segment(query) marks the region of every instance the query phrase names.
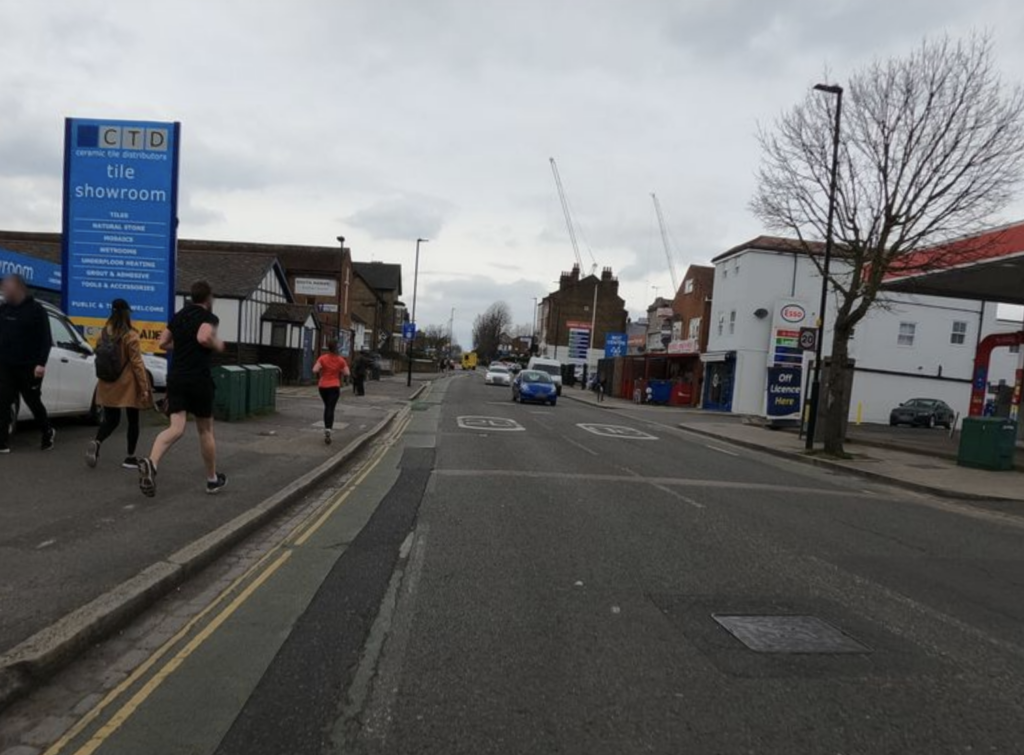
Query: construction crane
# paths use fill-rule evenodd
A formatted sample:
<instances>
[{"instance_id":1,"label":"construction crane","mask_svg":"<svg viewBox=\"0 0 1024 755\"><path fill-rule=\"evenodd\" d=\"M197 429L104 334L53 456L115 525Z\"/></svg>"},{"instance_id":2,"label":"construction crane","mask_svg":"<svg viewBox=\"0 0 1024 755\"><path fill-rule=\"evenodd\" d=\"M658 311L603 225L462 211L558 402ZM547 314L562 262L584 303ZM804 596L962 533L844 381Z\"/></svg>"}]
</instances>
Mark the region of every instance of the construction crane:
<instances>
[{"instance_id":1,"label":"construction crane","mask_svg":"<svg viewBox=\"0 0 1024 755\"><path fill-rule=\"evenodd\" d=\"M583 263L579 248L575 225L573 221L570 208L555 159L552 156L549 160L563 212L570 239L577 264L582 271ZM589 252L592 262L591 275L597 270L597 264L592 252Z\"/></svg>"},{"instance_id":2,"label":"construction crane","mask_svg":"<svg viewBox=\"0 0 1024 755\"><path fill-rule=\"evenodd\" d=\"M660 202L655 193L651 193L660 229L661 236L668 265L673 287L673 292L678 291L679 281L669 242L667 228L664 219Z\"/></svg>"}]
</instances>

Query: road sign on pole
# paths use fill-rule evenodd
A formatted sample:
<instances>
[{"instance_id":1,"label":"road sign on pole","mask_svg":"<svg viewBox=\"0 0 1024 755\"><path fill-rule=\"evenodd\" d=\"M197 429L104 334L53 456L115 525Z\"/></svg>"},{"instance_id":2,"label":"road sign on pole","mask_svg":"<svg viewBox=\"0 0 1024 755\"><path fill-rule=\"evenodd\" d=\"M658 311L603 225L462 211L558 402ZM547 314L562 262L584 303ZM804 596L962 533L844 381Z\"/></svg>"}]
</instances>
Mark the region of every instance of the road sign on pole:
<instances>
[{"instance_id":1,"label":"road sign on pole","mask_svg":"<svg viewBox=\"0 0 1024 755\"><path fill-rule=\"evenodd\" d=\"M804 327L799 329L799 345L802 350L807 351L816 350L818 330L816 328Z\"/></svg>"},{"instance_id":2,"label":"road sign on pole","mask_svg":"<svg viewBox=\"0 0 1024 755\"><path fill-rule=\"evenodd\" d=\"M403 323L402 334L403 339L409 342L415 340L416 334L416 327L415 323Z\"/></svg>"}]
</instances>

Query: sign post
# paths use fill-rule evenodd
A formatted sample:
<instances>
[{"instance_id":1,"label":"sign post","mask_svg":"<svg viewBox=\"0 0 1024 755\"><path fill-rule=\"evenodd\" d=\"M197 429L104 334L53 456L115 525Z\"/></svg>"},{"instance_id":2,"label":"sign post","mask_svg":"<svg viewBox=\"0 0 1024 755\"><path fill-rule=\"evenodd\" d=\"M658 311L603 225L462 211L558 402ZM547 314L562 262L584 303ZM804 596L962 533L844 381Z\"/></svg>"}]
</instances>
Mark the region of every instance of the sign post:
<instances>
[{"instance_id":1,"label":"sign post","mask_svg":"<svg viewBox=\"0 0 1024 755\"><path fill-rule=\"evenodd\" d=\"M590 323L579 321L567 321L568 335L568 356L567 363L574 364L587 364L591 338Z\"/></svg>"},{"instance_id":2,"label":"sign post","mask_svg":"<svg viewBox=\"0 0 1024 755\"><path fill-rule=\"evenodd\" d=\"M625 333L607 333L605 339L605 358L612 358L624 356L628 353L628 335Z\"/></svg>"},{"instance_id":3,"label":"sign post","mask_svg":"<svg viewBox=\"0 0 1024 755\"><path fill-rule=\"evenodd\" d=\"M87 339L94 344L108 316L113 299L122 298L129 301L145 352L156 351L159 336L174 312L180 124L68 118L65 123L65 149L62 254L62 305L72 322L81 327Z\"/></svg>"}]
</instances>

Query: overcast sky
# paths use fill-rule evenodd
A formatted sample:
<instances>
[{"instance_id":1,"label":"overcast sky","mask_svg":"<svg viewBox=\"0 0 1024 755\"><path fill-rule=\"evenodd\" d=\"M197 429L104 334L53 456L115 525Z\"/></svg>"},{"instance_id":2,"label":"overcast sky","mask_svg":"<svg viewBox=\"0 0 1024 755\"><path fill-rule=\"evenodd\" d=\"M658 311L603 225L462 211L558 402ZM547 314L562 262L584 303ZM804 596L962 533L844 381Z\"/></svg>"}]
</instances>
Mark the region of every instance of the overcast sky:
<instances>
[{"instance_id":1,"label":"overcast sky","mask_svg":"<svg viewBox=\"0 0 1024 755\"><path fill-rule=\"evenodd\" d=\"M422 253L418 320L422 325L445 322L456 307L456 337L467 344L472 317L496 298L508 301L519 323L532 320L532 297L542 296L574 261L547 158L555 156L583 235L585 265L612 266L632 314L672 288L649 194L656 191L663 204L679 272L762 232L747 208L758 156L754 128L803 96L827 66L836 80L875 57L904 53L929 33L992 30L1000 67L1009 80L1024 80L1024 5L1017 0L608 0L487 2L483 0L215 0L151 3L123 0L77 0L73 3L0 1L0 229L59 231L62 121L65 115L182 121L182 237L328 245L341 233L357 258L401 262L405 269L406 301L411 300L413 252L417 235L431 240ZM1024 204L1017 204L1007 217L1024 216Z\"/></svg>"}]
</instances>

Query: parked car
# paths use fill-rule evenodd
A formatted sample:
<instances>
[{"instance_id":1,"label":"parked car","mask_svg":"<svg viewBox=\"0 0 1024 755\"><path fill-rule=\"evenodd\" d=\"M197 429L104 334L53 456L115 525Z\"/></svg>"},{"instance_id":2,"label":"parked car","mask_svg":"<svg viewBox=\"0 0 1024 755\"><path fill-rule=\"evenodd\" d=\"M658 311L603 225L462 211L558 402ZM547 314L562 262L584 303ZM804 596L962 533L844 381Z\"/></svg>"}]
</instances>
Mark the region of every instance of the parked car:
<instances>
[{"instance_id":1,"label":"parked car","mask_svg":"<svg viewBox=\"0 0 1024 755\"><path fill-rule=\"evenodd\" d=\"M157 354L143 353L143 359L150 384L151 391L154 393L161 393L166 392L167 384L167 371L168 367L166 357Z\"/></svg>"},{"instance_id":2,"label":"parked car","mask_svg":"<svg viewBox=\"0 0 1024 755\"><path fill-rule=\"evenodd\" d=\"M548 403L552 406L556 405L558 393L557 388L551 376L545 371L525 369L521 371L515 378L512 384L512 401L521 403L532 402Z\"/></svg>"},{"instance_id":3,"label":"parked car","mask_svg":"<svg viewBox=\"0 0 1024 755\"><path fill-rule=\"evenodd\" d=\"M490 385L509 386L512 381L511 374L508 368L501 364L491 364L488 368L485 374L485 384Z\"/></svg>"},{"instance_id":4,"label":"parked car","mask_svg":"<svg viewBox=\"0 0 1024 755\"><path fill-rule=\"evenodd\" d=\"M95 359L93 349L73 325L63 312L48 303L42 302L48 314L53 345L47 362L42 394L49 415L54 417L80 416L98 423L101 411L95 402L95 394L97 381L94 364ZM12 435L18 421L31 419L31 413L20 402L20 398L16 398L12 405L11 420Z\"/></svg>"},{"instance_id":5,"label":"parked car","mask_svg":"<svg viewBox=\"0 0 1024 755\"><path fill-rule=\"evenodd\" d=\"M901 404L890 412L889 426L896 426L902 424L927 427L940 426L949 429L955 420L955 413L949 405L939 399L921 398L915 398Z\"/></svg>"},{"instance_id":6,"label":"parked car","mask_svg":"<svg viewBox=\"0 0 1024 755\"><path fill-rule=\"evenodd\" d=\"M544 372L549 375L555 386L556 394L560 396L562 391L562 364L558 360L540 357L531 357L526 369Z\"/></svg>"}]
</instances>

